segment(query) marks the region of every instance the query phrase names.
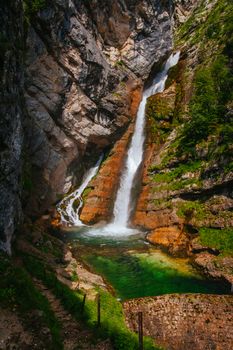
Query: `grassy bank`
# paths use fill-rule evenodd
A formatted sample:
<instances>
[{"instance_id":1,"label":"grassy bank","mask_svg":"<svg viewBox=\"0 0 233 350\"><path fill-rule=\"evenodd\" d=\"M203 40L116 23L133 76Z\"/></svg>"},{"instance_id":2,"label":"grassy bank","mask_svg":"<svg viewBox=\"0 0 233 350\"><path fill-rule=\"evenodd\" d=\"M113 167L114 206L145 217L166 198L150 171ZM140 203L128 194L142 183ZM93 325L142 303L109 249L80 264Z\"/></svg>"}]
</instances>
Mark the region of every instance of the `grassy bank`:
<instances>
[{"instance_id":1,"label":"grassy bank","mask_svg":"<svg viewBox=\"0 0 233 350\"><path fill-rule=\"evenodd\" d=\"M102 338L106 339L110 338L115 350L134 350L138 349L138 339L137 335L129 330L126 325L124 319L122 307L121 303L116 300L111 294L105 291L99 290L101 301L101 324L98 328L97 321L97 305L96 301L89 300L87 298L83 312L82 311L83 294L79 291L73 291L58 280L52 270L34 257L24 256L24 263L30 274L43 281L43 282L61 301L65 309L69 311L77 320L83 322L88 328L92 330L95 335L95 339ZM144 349L149 350L155 350L160 348L153 345L153 341L148 338L144 338Z\"/></svg>"}]
</instances>

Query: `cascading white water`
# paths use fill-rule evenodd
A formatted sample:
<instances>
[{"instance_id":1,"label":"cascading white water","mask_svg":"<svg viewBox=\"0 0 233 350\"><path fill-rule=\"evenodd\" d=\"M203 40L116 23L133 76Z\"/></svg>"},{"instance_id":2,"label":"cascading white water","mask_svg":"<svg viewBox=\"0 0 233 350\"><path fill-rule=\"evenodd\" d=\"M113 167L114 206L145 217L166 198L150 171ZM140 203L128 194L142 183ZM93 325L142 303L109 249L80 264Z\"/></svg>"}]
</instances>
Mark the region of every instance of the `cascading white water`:
<instances>
[{"instance_id":1,"label":"cascading white water","mask_svg":"<svg viewBox=\"0 0 233 350\"><path fill-rule=\"evenodd\" d=\"M111 225L115 226L117 229L119 231L126 228L128 223L130 212L130 208L131 192L135 175L142 161L143 157L143 148L145 137L144 131L145 123L145 110L147 98L150 96L163 91L165 87L165 85L168 75L168 70L177 64L179 59L180 53L178 52L169 57L162 71L156 77L153 82L151 87L150 87L144 91L142 99L140 103L137 115L134 133L132 139L128 152L125 168L122 175L119 188L116 199L114 209L114 219Z\"/></svg>"},{"instance_id":2,"label":"cascading white water","mask_svg":"<svg viewBox=\"0 0 233 350\"><path fill-rule=\"evenodd\" d=\"M79 212L83 204L82 194L89 183L92 179L97 173L101 163L103 159L103 155L101 155L101 156L96 164L87 171L83 178L82 184L81 184L79 188L63 199L57 206L57 210L59 213L61 217L61 222L70 225L81 226L85 226L82 222L79 217ZM79 201L78 207L75 210L74 206L75 201Z\"/></svg>"},{"instance_id":3,"label":"cascading white water","mask_svg":"<svg viewBox=\"0 0 233 350\"><path fill-rule=\"evenodd\" d=\"M144 91L137 114L134 132L128 152L124 169L121 178L120 185L118 190L113 213L113 222L103 227L89 229L85 234L92 236L112 236L119 237L131 235L136 233L135 230L128 227L130 212L131 193L135 176L143 158L145 136L144 132L145 124L145 111L147 98L164 90L168 74L169 69L177 64L179 59L180 53L178 52L171 55L166 62L162 71L157 74L151 86ZM89 182L97 172L102 159L100 159L96 165L88 171L81 186L74 192L61 201L57 209L61 215L62 222L77 226L84 226L84 224L80 221L78 213L83 204L81 195ZM75 211L73 204L78 198L80 202L77 210Z\"/></svg>"}]
</instances>

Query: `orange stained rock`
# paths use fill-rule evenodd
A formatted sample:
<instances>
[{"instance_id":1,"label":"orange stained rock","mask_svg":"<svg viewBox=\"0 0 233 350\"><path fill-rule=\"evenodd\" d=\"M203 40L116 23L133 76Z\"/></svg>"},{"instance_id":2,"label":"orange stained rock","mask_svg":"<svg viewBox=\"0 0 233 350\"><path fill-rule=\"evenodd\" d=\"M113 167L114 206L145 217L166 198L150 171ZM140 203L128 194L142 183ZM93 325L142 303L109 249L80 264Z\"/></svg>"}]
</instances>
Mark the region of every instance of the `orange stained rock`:
<instances>
[{"instance_id":1,"label":"orange stained rock","mask_svg":"<svg viewBox=\"0 0 233 350\"><path fill-rule=\"evenodd\" d=\"M167 210L159 210L137 211L135 215L133 220L133 224L137 226L144 227L151 230L162 227L165 227L173 225L180 225L181 221L172 210L171 210L165 209Z\"/></svg>"},{"instance_id":2,"label":"orange stained rock","mask_svg":"<svg viewBox=\"0 0 233 350\"><path fill-rule=\"evenodd\" d=\"M167 246L170 244L172 244L180 239L181 239L182 233L182 231L176 226L172 227L164 227L156 229L147 235L147 240L151 242L153 244L155 244Z\"/></svg>"},{"instance_id":3,"label":"orange stained rock","mask_svg":"<svg viewBox=\"0 0 233 350\"><path fill-rule=\"evenodd\" d=\"M147 240L151 243L158 246L162 247L169 251L170 253L175 255L179 254L186 254L188 246L188 239L184 232L182 231L180 227L176 226L171 226L173 227L163 227L153 230L152 232L147 235Z\"/></svg>"},{"instance_id":4,"label":"orange stained rock","mask_svg":"<svg viewBox=\"0 0 233 350\"><path fill-rule=\"evenodd\" d=\"M94 224L101 220L107 221L111 218L116 194L124 161L128 146L133 130L133 124L131 124L119 141L117 141L108 159L104 163L101 168L98 175L90 184L93 189L88 195L86 199L79 218L85 223ZM142 90L140 85L130 86L130 83L127 88L130 95L131 102L130 107L130 115L134 119L141 97Z\"/></svg>"}]
</instances>

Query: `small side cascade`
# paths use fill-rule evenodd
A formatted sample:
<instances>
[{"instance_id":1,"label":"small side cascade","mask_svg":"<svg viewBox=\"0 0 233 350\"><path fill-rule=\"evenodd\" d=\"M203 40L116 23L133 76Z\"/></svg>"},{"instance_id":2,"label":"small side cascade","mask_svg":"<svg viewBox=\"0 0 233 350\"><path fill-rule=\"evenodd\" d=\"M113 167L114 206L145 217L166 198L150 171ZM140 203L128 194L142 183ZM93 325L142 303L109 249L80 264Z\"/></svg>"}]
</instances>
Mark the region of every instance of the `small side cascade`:
<instances>
[{"instance_id":1,"label":"small side cascade","mask_svg":"<svg viewBox=\"0 0 233 350\"><path fill-rule=\"evenodd\" d=\"M70 226L85 226L82 222L79 217L79 213L83 205L83 202L82 195L89 183L97 173L103 159L104 155L102 154L96 164L88 170L84 176L81 184L80 187L73 192L69 195L64 198L57 206L57 210L59 213L61 217L61 222L66 224ZM78 205L75 209L75 202L78 202Z\"/></svg>"}]
</instances>

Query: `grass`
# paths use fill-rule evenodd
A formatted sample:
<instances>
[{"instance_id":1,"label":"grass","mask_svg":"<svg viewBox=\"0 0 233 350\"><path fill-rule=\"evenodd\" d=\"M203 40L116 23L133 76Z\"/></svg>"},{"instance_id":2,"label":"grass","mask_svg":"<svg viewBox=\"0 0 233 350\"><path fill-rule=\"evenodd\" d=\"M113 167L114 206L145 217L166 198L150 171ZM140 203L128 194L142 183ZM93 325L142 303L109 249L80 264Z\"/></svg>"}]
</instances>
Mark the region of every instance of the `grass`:
<instances>
[{"instance_id":1,"label":"grass","mask_svg":"<svg viewBox=\"0 0 233 350\"><path fill-rule=\"evenodd\" d=\"M84 322L94 333L96 338L110 338L116 350L138 350L138 342L137 335L129 330L126 325L124 319L122 307L121 303L116 300L110 293L100 290L99 291L101 299L101 327L97 327L97 307L95 301L87 300L85 306L84 313L81 312L83 298L83 294L79 291L73 291L59 281L51 270L50 271L38 260L33 257L28 256L24 256L24 262L29 272L33 275L42 280L45 285L60 299L64 306L76 319ZM149 338L145 338L144 343L144 349L147 350L160 349L153 345L153 341Z\"/></svg>"},{"instance_id":2,"label":"grass","mask_svg":"<svg viewBox=\"0 0 233 350\"><path fill-rule=\"evenodd\" d=\"M156 182L160 183L164 182L169 183L179 178L184 174L189 172L194 173L194 172L199 170L201 166L201 161L194 161L196 162L192 162L185 164L179 164L178 167L172 169L167 171L168 172L160 172L154 175L153 176L153 180ZM156 171L156 168L154 168L154 171Z\"/></svg>"},{"instance_id":3,"label":"grass","mask_svg":"<svg viewBox=\"0 0 233 350\"><path fill-rule=\"evenodd\" d=\"M204 227L199 230L200 237L200 241L203 245L218 249L224 255L228 255L233 256L233 228L217 229Z\"/></svg>"}]
</instances>

